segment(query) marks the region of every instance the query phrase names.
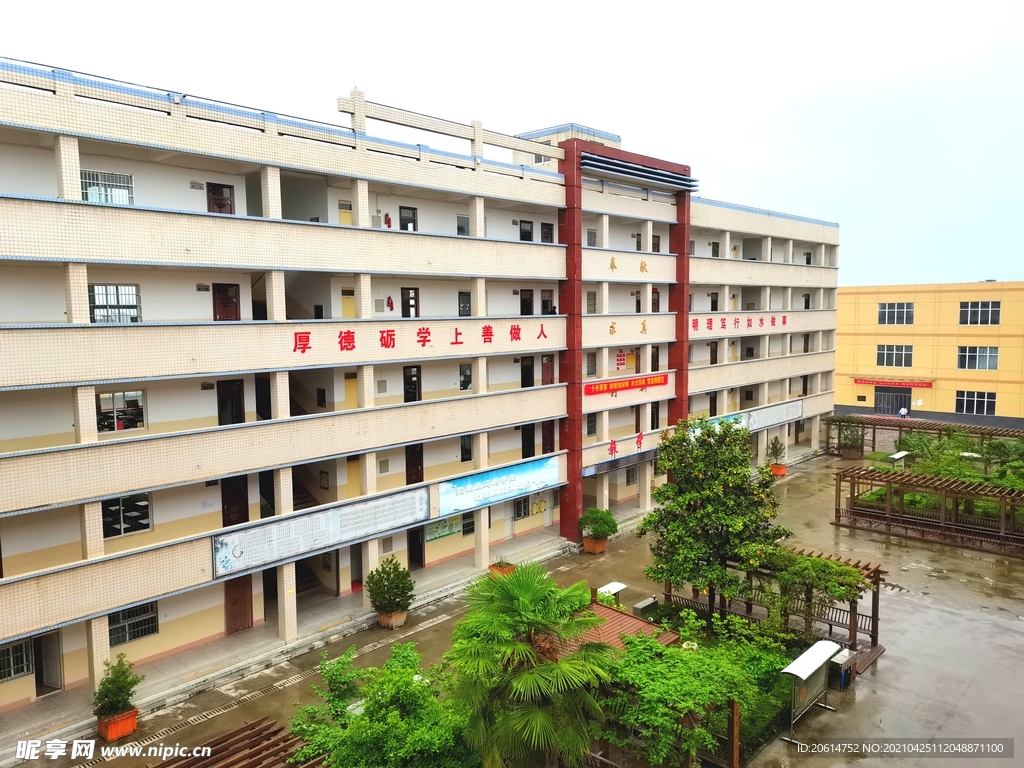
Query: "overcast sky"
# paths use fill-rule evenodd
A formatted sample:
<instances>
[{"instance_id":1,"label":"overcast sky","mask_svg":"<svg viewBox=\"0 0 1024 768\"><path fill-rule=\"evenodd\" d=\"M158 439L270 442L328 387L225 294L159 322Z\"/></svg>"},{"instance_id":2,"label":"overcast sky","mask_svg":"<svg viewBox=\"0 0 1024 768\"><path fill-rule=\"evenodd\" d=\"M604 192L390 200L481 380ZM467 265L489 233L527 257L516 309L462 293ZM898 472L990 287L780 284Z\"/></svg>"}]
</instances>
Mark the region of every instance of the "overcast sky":
<instances>
[{"instance_id":1,"label":"overcast sky","mask_svg":"<svg viewBox=\"0 0 1024 768\"><path fill-rule=\"evenodd\" d=\"M883 3L557 3L198 3L180 0L172 4L7 3L0 26L0 54L284 113L348 124L335 110L335 99L357 85L372 100L462 122L479 119L490 129L512 134L572 121L622 135L624 148L692 165L702 196L841 223L841 283L846 285L1021 279L1024 196L1024 4L1011 2Z\"/></svg>"}]
</instances>

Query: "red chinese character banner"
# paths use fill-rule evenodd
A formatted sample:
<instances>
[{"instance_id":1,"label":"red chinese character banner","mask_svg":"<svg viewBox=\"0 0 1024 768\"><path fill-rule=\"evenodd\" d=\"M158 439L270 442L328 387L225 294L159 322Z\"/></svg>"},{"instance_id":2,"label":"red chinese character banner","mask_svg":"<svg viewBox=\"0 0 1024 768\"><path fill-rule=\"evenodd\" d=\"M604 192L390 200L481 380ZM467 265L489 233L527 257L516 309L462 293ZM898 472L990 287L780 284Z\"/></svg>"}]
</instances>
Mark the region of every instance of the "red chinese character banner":
<instances>
[{"instance_id":1,"label":"red chinese character banner","mask_svg":"<svg viewBox=\"0 0 1024 768\"><path fill-rule=\"evenodd\" d=\"M636 389L642 389L652 386L663 386L668 384L668 374L662 373L605 382L590 383L584 386L584 395L596 395Z\"/></svg>"}]
</instances>

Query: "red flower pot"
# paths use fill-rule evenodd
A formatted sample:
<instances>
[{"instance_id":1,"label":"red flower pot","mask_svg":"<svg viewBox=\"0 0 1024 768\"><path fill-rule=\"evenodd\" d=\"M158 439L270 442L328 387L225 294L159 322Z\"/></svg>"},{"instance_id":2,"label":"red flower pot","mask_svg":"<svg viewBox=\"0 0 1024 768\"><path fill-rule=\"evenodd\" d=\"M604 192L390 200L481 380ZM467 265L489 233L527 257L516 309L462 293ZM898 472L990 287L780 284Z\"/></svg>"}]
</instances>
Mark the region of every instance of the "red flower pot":
<instances>
[{"instance_id":1,"label":"red flower pot","mask_svg":"<svg viewBox=\"0 0 1024 768\"><path fill-rule=\"evenodd\" d=\"M595 554L601 554L606 552L607 544L607 539L596 539L588 537L583 537L583 547L585 552Z\"/></svg>"},{"instance_id":2,"label":"red flower pot","mask_svg":"<svg viewBox=\"0 0 1024 768\"><path fill-rule=\"evenodd\" d=\"M114 742L137 731L138 709L134 709L128 712L109 717L97 717L98 734L106 742Z\"/></svg>"}]
</instances>

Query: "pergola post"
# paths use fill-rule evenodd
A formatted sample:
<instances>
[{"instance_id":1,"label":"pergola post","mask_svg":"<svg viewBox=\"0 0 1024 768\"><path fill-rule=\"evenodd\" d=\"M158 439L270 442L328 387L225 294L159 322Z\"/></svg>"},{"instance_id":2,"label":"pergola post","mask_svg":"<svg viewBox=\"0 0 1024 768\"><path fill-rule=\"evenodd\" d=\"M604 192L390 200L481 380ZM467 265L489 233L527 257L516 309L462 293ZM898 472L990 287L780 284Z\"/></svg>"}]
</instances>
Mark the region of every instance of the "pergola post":
<instances>
[{"instance_id":1,"label":"pergola post","mask_svg":"<svg viewBox=\"0 0 1024 768\"><path fill-rule=\"evenodd\" d=\"M946 523L946 494L944 489L939 491L939 515L940 527L945 527Z\"/></svg>"},{"instance_id":2,"label":"pergola post","mask_svg":"<svg viewBox=\"0 0 1024 768\"><path fill-rule=\"evenodd\" d=\"M843 481L843 474L838 472L836 476L835 499L835 522L837 523L841 522L842 485Z\"/></svg>"},{"instance_id":3,"label":"pergola post","mask_svg":"<svg viewBox=\"0 0 1024 768\"><path fill-rule=\"evenodd\" d=\"M745 611L748 615L752 614L752 610L753 604L752 600L753 584L753 573L749 571L746 572L747 592L747 599L745 603Z\"/></svg>"},{"instance_id":4,"label":"pergola post","mask_svg":"<svg viewBox=\"0 0 1024 768\"><path fill-rule=\"evenodd\" d=\"M888 481L886 484L885 511L886 519L886 527L887 531L891 530L892 495L892 482Z\"/></svg>"},{"instance_id":5,"label":"pergola post","mask_svg":"<svg viewBox=\"0 0 1024 768\"><path fill-rule=\"evenodd\" d=\"M999 530L1000 540L1002 543L1006 530L1006 522L1007 504L1005 496L1000 497L1000 526Z\"/></svg>"},{"instance_id":6,"label":"pergola post","mask_svg":"<svg viewBox=\"0 0 1024 768\"><path fill-rule=\"evenodd\" d=\"M874 647L878 645L879 633L879 612L880 598L881 576L880 571L876 568L873 579L874 588L872 591L872 604L871 608L872 612L871 636L871 646Z\"/></svg>"},{"instance_id":7,"label":"pergola post","mask_svg":"<svg viewBox=\"0 0 1024 768\"><path fill-rule=\"evenodd\" d=\"M740 768L741 764L740 739L740 703L736 700L729 701L728 732L728 754L727 761L730 768Z\"/></svg>"},{"instance_id":8,"label":"pergola post","mask_svg":"<svg viewBox=\"0 0 1024 768\"><path fill-rule=\"evenodd\" d=\"M850 640L849 647L855 651L857 644L857 634L858 630L857 621L857 600L850 601L850 609L849 614L850 618L849 631Z\"/></svg>"},{"instance_id":9,"label":"pergola post","mask_svg":"<svg viewBox=\"0 0 1024 768\"><path fill-rule=\"evenodd\" d=\"M872 425L872 451L873 453L876 449L877 427L874 425Z\"/></svg>"}]
</instances>

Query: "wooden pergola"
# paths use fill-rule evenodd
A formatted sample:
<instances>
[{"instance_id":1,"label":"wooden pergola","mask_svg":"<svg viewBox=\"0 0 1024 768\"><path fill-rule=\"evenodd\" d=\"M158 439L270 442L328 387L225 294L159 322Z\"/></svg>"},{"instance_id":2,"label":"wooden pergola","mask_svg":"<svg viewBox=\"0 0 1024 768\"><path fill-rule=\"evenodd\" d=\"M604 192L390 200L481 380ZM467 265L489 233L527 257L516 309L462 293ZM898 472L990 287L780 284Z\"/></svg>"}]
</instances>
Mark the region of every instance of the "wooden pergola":
<instances>
[{"instance_id":1,"label":"wooden pergola","mask_svg":"<svg viewBox=\"0 0 1024 768\"><path fill-rule=\"evenodd\" d=\"M795 554L828 560L857 569L866 583L871 584L871 614L860 613L858 600L851 601L848 608L832 605L813 615L814 632L821 637L834 640L851 649L858 650L858 637L863 633L870 637L870 646L858 653L857 664L859 671L865 671L885 649L879 643L879 617L881 585L887 573L880 564L808 548L786 547ZM730 562L729 567L745 572L749 588L747 597L729 601L719 594L719 612L739 616L754 623L760 623L768 614L768 609L758 601L761 593L753 585L754 574L771 577L771 572L762 570L753 571L744 569L741 563ZM665 600L688 608L700 614L706 614L709 609L706 596L693 587L689 597L674 593L670 582L666 581L664 587ZM791 595L786 603L790 621L798 624L807 614L807 596ZM848 634L845 641L832 635L835 629L845 630Z\"/></svg>"},{"instance_id":2,"label":"wooden pergola","mask_svg":"<svg viewBox=\"0 0 1024 768\"><path fill-rule=\"evenodd\" d=\"M288 761L304 743L301 739L292 736L289 727L264 717L204 743L197 748L200 754L204 747L209 754L174 758L166 761L148 764L147 768L245 768L322 768L324 755L296 766Z\"/></svg>"},{"instance_id":3,"label":"wooden pergola","mask_svg":"<svg viewBox=\"0 0 1024 768\"><path fill-rule=\"evenodd\" d=\"M972 482L907 472L893 472L866 467L853 467L836 472L835 521L836 526L882 531L908 537L938 540L987 551L999 551L1024 556L1024 522L1017 519L1017 509L1024 510L1024 491L1017 490L982 482ZM906 497L910 493L932 495L938 498L937 509L908 505ZM973 505L977 502L988 502L999 506L999 517L974 514ZM885 499L867 500L862 497L878 488L885 488Z\"/></svg>"},{"instance_id":4,"label":"wooden pergola","mask_svg":"<svg viewBox=\"0 0 1024 768\"><path fill-rule=\"evenodd\" d=\"M861 434L861 457L863 457L863 447L867 442L867 436L870 431L871 438L871 451L876 450L878 431L895 431L899 440L904 433L915 432L933 435L943 434L952 427L965 432L982 441L992 439L1017 439L1024 438L1024 430L916 419L910 418L904 419L888 416L864 415L839 415L825 417L823 420L827 427L825 452L838 454L840 450L838 431L843 428L859 429ZM836 437L833 441L833 431Z\"/></svg>"}]
</instances>

